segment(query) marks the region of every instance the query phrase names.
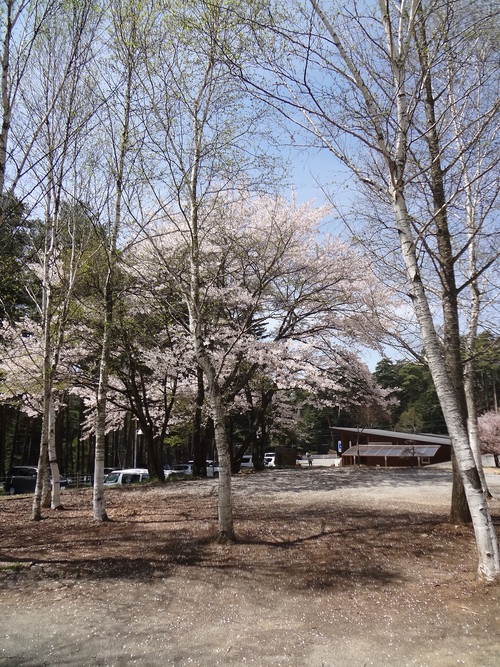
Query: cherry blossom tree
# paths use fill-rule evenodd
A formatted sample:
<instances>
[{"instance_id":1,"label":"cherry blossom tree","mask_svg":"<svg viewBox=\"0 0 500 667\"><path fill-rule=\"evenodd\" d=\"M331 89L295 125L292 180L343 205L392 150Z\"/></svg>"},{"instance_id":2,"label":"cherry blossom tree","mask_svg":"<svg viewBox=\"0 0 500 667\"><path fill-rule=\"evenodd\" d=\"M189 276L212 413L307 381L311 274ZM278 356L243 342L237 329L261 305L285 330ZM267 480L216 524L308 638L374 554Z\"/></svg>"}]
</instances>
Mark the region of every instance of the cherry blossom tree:
<instances>
[{"instance_id":1,"label":"cherry blossom tree","mask_svg":"<svg viewBox=\"0 0 500 667\"><path fill-rule=\"evenodd\" d=\"M198 249L198 267L200 278L200 311L203 315L203 352L210 357L227 412L254 412L249 422L249 435L240 452L253 441L261 443L255 448L256 460L263 457L263 442L255 437L258 428L262 430L274 394L299 386L330 395L335 406L342 403L340 386L332 370L338 368L340 355L335 356L336 339L350 345L367 340L375 302L383 302L387 295L374 278L366 261L343 242L320 233L321 222L327 211L323 208L242 192L238 197L223 200L221 194L200 228L202 239ZM160 280L150 282L150 288L156 299L160 298L162 286L166 291L170 308L179 303L175 317L188 328L190 315L180 301L173 299L168 285L175 284L180 294L188 287L184 259L187 255L186 236L173 212L163 223L158 222L138 253L136 263L142 274L152 277L160 266ZM255 390L260 387L260 407L256 409ZM354 369L354 354L344 363Z\"/></svg>"},{"instance_id":2,"label":"cherry blossom tree","mask_svg":"<svg viewBox=\"0 0 500 667\"><path fill-rule=\"evenodd\" d=\"M16 323L4 323L1 332L1 353L0 374L2 381L0 393L0 402L13 405L30 417L42 417L42 422L45 417L44 384L44 343L43 330L40 324L29 318L25 317ZM65 391L72 381L72 369L66 354L66 349L59 338L57 352L58 356L57 363L51 367L51 394L48 419L49 425L45 455L50 454L51 463L56 465L51 467L52 483L47 478L42 488L42 495L47 494L47 502L42 502L41 506L51 506L55 509L61 509L59 474L56 456L55 435L55 417L65 406Z\"/></svg>"},{"instance_id":3,"label":"cherry blossom tree","mask_svg":"<svg viewBox=\"0 0 500 667\"><path fill-rule=\"evenodd\" d=\"M165 460L164 443L173 414L177 395L193 397L196 374L194 370L196 365L187 334L173 322L165 322L158 312L158 305L154 298L148 298L147 290L141 291L141 295L132 299L133 305L124 314L123 307L117 309L117 318L120 322L119 333L114 340L114 351L110 360L109 403L135 418L146 446L150 476L163 482Z\"/></svg>"},{"instance_id":4,"label":"cherry blossom tree","mask_svg":"<svg viewBox=\"0 0 500 667\"><path fill-rule=\"evenodd\" d=\"M480 442L481 446L481 452L484 454L490 454L494 456L496 466L500 467L499 459L500 453L500 413L491 411L480 416L478 421Z\"/></svg>"},{"instance_id":5,"label":"cherry blossom tree","mask_svg":"<svg viewBox=\"0 0 500 667\"><path fill-rule=\"evenodd\" d=\"M378 415L387 408L387 393L378 386L368 368L361 363L357 354L320 336L307 343L302 343L295 340L282 340L266 350L265 361L247 382L244 392L248 418L248 429L241 453L247 446L248 442L252 444L252 453L255 460L259 460L277 432L284 431L289 433L301 427L301 413L304 408L311 406L318 410L361 412L370 405ZM341 321L327 333L341 335ZM241 395L234 408L244 410L245 404ZM257 342L257 347L263 344Z\"/></svg>"}]
</instances>

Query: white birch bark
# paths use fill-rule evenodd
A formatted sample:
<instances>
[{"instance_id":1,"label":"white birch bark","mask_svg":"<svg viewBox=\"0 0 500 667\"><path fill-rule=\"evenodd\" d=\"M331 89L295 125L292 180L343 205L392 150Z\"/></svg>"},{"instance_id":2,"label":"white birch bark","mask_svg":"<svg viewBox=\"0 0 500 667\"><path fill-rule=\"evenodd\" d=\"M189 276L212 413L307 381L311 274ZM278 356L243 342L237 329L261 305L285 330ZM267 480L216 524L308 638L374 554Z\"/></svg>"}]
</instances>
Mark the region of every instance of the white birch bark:
<instances>
[{"instance_id":1,"label":"white birch bark","mask_svg":"<svg viewBox=\"0 0 500 667\"><path fill-rule=\"evenodd\" d=\"M37 520L41 518L41 507L61 508L60 491L60 478L55 445L55 421L54 396L56 377L67 324L67 320L83 249L76 251L77 223L75 217L66 226L65 231L71 239L71 247L63 269L59 268L59 275L55 279L58 250L60 252L60 220L61 202L69 188L68 175L70 163L75 168L79 146L89 115L79 113L79 88L89 56L83 40L89 36L87 29L88 15L83 5L73 34L65 22L68 16L56 17L52 30L40 37L40 48L45 57L40 57L40 77L42 81L46 106L40 108L38 122L43 130L43 136L36 133L42 144L43 159L38 167L41 171L38 185L45 200L45 233L42 276L42 302L39 308L43 331L42 350L43 361L42 370L43 397L42 402L42 433L39 460L39 474L33 503L32 516ZM64 295L55 298L53 280L63 280L63 273L66 284ZM64 91L66 102L62 109L56 107L56 101ZM48 462L52 477L52 489L47 483L45 473ZM61 45L61 53L55 53L53 47L55 41ZM75 177L73 183L74 201L77 201Z\"/></svg>"},{"instance_id":2,"label":"white birch bark","mask_svg":"<svg viewBox=\"0 0 500 667\"><path fill-rule=\"evenodd\" d=\"M123 13L117 8L116 18L116 37L125 53L125 87L123 105L122 126L115 168L115 186L113 218L110 225L109 236L106 249L108 266L104 292L104 311L96 411L96 429L93 498L93 517L95 521L108 521L105 505L104 484L104 468L107 398L109 379L109 366L111 350L113 318L113 302L115 298L115 285L117 262L117 244L122 216L121 212L124 190L125 165L129 149L129 136L131 116L131 101L134 71L135 32L136 28L133 12L127 17L127 7ZM126 21L131 21L130 25L126 26Z\"/></svg>"},{"instance_id":3,"label":"white birch bark","mask_svg":"<svg viewBox=\"0 0 500 667\"><path fill-rule=\"evenodd\" d=\"M500 573L500 557L496 532L477 470L466 429L463 425L463 417L460 406L447 373L439 339L436 332L426 296L420 276L415 251L415 241L412 234L405 202L401 194L395 193L394 208L400 235L402 255L405 262L408 279L430 369L443 412L453 444L456 460L463 483L472 519L479 556L478 575L488 581L498 580Z\"/></svg>"},{"instance_id":4,"label":"white birch bark","mask_svg":"<svg viewBox=\"0 0 500 667\"><path fill-rule=\"evenodd\" d=\"M99 368L99 374L96 411L95 449L94 468L93 493L93 517L95 521L108 521L105 505L104 484L105 429L108 382L109 370L108 372L110 350L109 329L111 325L110 316L106 311L104 318L104 329L101 344L101 354ZM107 283L109 283L112 268L111 265L108 269ZM106 285L106 291L108 291L108 285ZM105 307L107 311L107 303Z\"/></svg>"},{"instance_id":5,"label":"white birch bark","mask_svg":"<svg viewBox=\"0 0 500 667\"><path fill-rule=\"evenodd\" d=\"M208 60L204 78L194 105L193 113L192 164L189 181L190 223L191 244L190 255L190 289L187 301L191 334L198 363L206 376L209 398L213 413L215 432L215 441L219 462L218 499L219 540L223 542L235 540L232 506L230 453L225 424L225 413L222 394L216 370L204 347L202 314L200 291L200 248L198 211L199 203L198 181L206 117L210 110L210 103L213 83L214 67L214 59L210 56ZM200 105L205 95L208 99L205 109Z\"/></svg>"},{"instance_id":6,"label":"white birch bark","mask_svg":"<svg viewBox=\"0 0 500 667\"><path fill-rule=\"evenodd\" d=\"M468 330L466 337L466 353L467 357L464 370L464 384L467 407L467 425L470 443L483 490L487 497L491 497L488 487L483 467L479 434L477 407L475 393L475 382L476 378L475 367L474 347L477 336L480 307L480 294L477 283L477 279L472 279L470 286L470 300ZM469 230L469 273L473 277L477 271L476 252L476 246L473 223L468 224ZM467 218L471 221L472 212L469 208Z\"/></svg>"},{"instance_id":7,"label":"white birch bark","mask_svg":"<svg viewBox=\"0 0 500 667\"><path fill-rule=\"evenodd\" d=\"M424 348L443 413L453 445L456 462L463 484L474 528L479 556L478 575L491 582L500 576L500 557L496 533L477 470L464 421L460 403L446 365L442 347L437 334L419 268L416 253L416 240L413 234L404 194L403 170L406 161L408 118L408 114L404 83L404 59L401 51L396 58L392 58L393 66L396 72L395 81L395 88L398 92L397 98L399 127L398 148L396 152L396 172L391 169L391 192L396 223L399 234L402 255L415 311L419 324Z\"/></svg>"},{"instance_id":8,"label":"white birch bark","mask_svg":"<svg viewBox=\"0 0 500 667\"><path fill-rule=\"evenodd\" d=\"M481 202L487 211L497 201L500 187L485 188L485 193L481 192L482 177L489 173L489 165L483 165L480 154L476 152L476 163L472 172L466 157L465 143L461 138L459 122L464 120L458 107L453 84L452 68L455 63L450 63L448 69L449 80L448 97L454 123L457 150L462 168L464 182L463 187L465 198L465 227L467 231L469 297L468 318L468 325L465 341L464 383L468 417L467 422L469 439L484 493L491 498L483 468L479 433L477 403L475 394L476 376L475 344L477 339L482 297L480 286L478 259L478 237L483 221L477 218ZM487 122L493 110L489 109L484 122ZM489 264L496 258L494 252ZM487 200L486 204L482 199Z\"/></svg>"},{"instance_id":9,"label":"white birch bark","mask_svg":"<svg viewBox=\"0 0 500 667\"><path fill-rule=\"evenodd\" d=\"M43 493L44 480L47 491L46 480L47 476L50 418L50 407L52 391L52 338L51 334L52 320L52 288L50 273L55 247L55 221L51 213L51 188L49 187L46 204L46 221L43 260L42 295L41 313L43 330L42 353L43 357L42 376L43 397L42 402L42 430L38 466L38 473L32 509L32 518L37 521L42 518L41 509L43 505L47 506L47 495Z\"/></svg>"},{"instance_id":10,"label":"white birch bark","mask_svg":"<svg viewBox=\"0 0 500 667\"><path fill-rule=\"evenodd\" d=\"M49 433L48 450L49 464L51 475L51 508L59 510L63 508L61 500L60 477L59 466L57 458L55 438L55 427L56 417L53 394L51 393L49 409Z\"/></svg>"},{"instance_id":11,"label":"white birch bark","mask_svg":"<svg viewBox=\"0 0 500 667\"><path fill-rule=\"evenodd\" d=\"M475 380L474 361L470 360L465 363L464 376L464 383L468 417L467 422L469 440L480 479L483 491L487 497L492 497L488 487L483 465L482 458L479 434L477 408L475 396Z\"/></svg>"},{"instance_id":12,"label":"white birch bark","mask_svg":"<svg viewBox=\"0 0 500 667\"><path fill-rule=\"evenodd\" d=\"M38 473L32 507L32 519L38 521L42 519L42 503L44 496L44 479L45 481L45 488L47 488L46 480L48 477L48 439L49 437L48 432L49 428L48 419L48 412L42 418L42 428L39 457L38 462Z\"/></svg>"}]
</instances>

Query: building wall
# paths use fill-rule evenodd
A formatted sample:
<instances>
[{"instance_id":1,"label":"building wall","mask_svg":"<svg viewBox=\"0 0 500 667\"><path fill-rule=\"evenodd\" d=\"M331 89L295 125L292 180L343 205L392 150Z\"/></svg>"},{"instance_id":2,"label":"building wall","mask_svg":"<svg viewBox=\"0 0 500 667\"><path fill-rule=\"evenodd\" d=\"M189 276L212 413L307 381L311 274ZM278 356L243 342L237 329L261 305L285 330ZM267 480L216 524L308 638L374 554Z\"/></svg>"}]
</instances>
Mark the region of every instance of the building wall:
<instances>
[{"instance_id":1,"label":"building wall","mask_svg":"<svg viewBox=\"0 0 500 667\"><path fill-rule=\"evenodd\" d=\"M417 457L403 458L399 457L371 457L369 456L357 458L349 456L344 456L342 459L342 466L363 465L377 467L420 467L434 463L442 462L435 457L429 459L420 459ZM442 460L451 460L446 458Z\"/></svg>"}]
</instances>

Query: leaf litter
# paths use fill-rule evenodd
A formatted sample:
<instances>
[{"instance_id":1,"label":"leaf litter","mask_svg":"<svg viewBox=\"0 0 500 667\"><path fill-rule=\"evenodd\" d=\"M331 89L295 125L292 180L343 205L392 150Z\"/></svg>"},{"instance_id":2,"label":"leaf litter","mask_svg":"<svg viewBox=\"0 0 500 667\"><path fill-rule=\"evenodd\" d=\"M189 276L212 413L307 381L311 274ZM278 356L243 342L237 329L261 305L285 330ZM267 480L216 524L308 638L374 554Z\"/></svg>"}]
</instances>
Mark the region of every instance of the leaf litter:
<instances>
[{"instance_id":1,"label":"leaf litter","mask_svg":"<svg viewBox=\"0 0 500 667\"><path fill-rule=\"evenodd\" d=\"M0 497L0 579L4 638L0 650L0 666L70 665L237 665L334 667L374 665L434 667L460 665L492 667L499 664L500 646L499 588L476 582L477 561L472 528L448 523L451 477L447 471L340 469L268 472L236 476L233 481L236 544L217 544L217 481L194 480L179 484L108 490L106 498L110 522L97 524L92 521L91 490L72 490L64 493L65 512L46 511L42 522L30 521L31 496ZM490 505L498 526L500 502L494 499Z\"/></svg>"}]
</instances>

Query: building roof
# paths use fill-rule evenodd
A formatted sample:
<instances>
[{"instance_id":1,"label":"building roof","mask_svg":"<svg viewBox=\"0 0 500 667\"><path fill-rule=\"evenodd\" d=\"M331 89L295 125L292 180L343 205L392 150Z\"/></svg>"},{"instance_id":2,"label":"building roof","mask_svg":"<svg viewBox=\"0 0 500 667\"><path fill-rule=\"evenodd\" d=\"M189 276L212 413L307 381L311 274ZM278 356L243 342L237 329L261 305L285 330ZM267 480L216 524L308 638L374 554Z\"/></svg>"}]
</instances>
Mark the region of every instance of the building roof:
<instances>
[{"instance_id":1,"label":"building roof","mask_svg":"<svg viewBox=\"0 0 500 667\"><path fill-rule=\"evenodd\" d=\"M384 443L373 443L366 445L354 445L341 454L344 456L360 456L383 457L399 457L403 458L416 457L433 457L439 449L439 445L434 446L426 445L391 445Z\"/></svg>"},{"instance_id":2,"label":"building roof","mask_svg":"<svg viewBox=\"0 0 500 667\"><path fill-rule=\"evenodd\" d=\"M450 437L446 435L430 434L417 434L407 433L377 429L362 429L346 427L331 427L332 432L344 432L368 436L372 436L383 437L390 440L403 440L407 442L424 443L439 445L451 445L451 441Z\"/></svg>"}]
</instances>

